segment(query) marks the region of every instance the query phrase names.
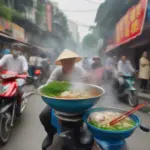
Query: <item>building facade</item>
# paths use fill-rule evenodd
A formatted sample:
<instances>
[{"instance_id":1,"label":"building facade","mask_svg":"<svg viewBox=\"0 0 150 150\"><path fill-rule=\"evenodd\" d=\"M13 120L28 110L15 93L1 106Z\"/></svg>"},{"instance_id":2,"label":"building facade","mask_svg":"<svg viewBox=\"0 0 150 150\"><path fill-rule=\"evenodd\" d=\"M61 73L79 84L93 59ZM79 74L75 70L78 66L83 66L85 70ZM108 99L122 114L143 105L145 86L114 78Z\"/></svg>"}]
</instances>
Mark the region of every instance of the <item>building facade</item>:
<instances>
[{"instance_id":1,"label":"building facade","mask_svg":"<svg viewBox=\"0 0 150 150\"><path fill-rule=\"evenodd\" d=\"M77 44L79 43L80 39L79 35L78 26L74 21L70 20L68 20L68 26L70 33L71 33L74 40Z\"/></svg>"}]
</instances>

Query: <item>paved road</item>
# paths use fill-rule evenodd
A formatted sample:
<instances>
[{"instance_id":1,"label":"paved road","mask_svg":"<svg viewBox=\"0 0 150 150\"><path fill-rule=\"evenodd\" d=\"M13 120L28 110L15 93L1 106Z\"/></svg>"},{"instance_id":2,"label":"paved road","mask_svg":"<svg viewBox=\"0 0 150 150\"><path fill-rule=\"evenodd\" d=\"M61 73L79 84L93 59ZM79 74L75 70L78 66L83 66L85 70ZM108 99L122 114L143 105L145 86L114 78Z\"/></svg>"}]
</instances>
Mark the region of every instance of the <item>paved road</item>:
<instances>
[{"instance_id":1,"label":"paved road","mask_svg":"<svg viewBox=\"0 0 150 150\"><path fill-rule=\"evenodd\" d=\"M8 144L4 147L0 149L2 150L41 150L41 143L45 136L45 133L42 127L39 122L38 115L45 105L39 96L33 96L29 98L29 102L27 107L24 113L21 118L17 121L10 140ZM145 133L143 132L139 129L137 129L134 135L130 138L127 141L128 146L129 150L149 150L150 148L150 133ZM97 105L100 106L104 106L115 107L125 109L129 109L130 107L117 101L115 97L113 95L110 89L110 85L108 85L104 88L106 88L106 92L105 96L103 96ZM147 114L143 112L139 112L137 113L141 118L143 124L150 125L150 116Z\"/></svg>"}]
</instances>

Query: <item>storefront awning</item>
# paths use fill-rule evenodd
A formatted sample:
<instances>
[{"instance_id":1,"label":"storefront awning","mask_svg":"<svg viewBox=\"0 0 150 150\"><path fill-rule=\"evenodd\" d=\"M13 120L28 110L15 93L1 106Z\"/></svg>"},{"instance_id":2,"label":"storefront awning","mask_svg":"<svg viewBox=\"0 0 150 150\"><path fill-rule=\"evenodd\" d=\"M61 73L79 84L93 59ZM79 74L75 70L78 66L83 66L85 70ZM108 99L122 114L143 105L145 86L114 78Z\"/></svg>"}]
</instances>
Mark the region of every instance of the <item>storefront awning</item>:
<instances>
[{"instance_id":1,"label":"storefront awning","mask_svg":"<svg viewBox=\"0 0 150 150\"><path fill-rule=\"evenodd\" d=\"M145 21L146 12L147 6L147 0L140 0L140 2L136 5L127 11L127 12L121 19L117 24L112 37L111 40L112 41L110 45L109 42L106 48L105 51L106 52L110 51L124 44L128 43L132 40L136 38L142 34Z\"/></svg>"},{"instance_id":2,"label":"storefront awning","mask_svg":"<svg viewBox=\"0 0 150 150\"><path fill-rule=\"evenodd\" d=\"M0 38L3 38L7 40L7 39L10 40L16 40L14 38L4 32L1 32L0 30Z\"/></svg>"},{"instance_id":3,"label":"storefront awning","mask_svg":"<svg viewBox=\"0 0 150 150\"><path fill-rule=\"evenodd\" d=\"M37 49L39 52L44 53L54 53L54 49L52 48L44 48L36 45L32 45L30 46L34 48L32 49Z\"/></svg>"},{"instance_id":4,"label":"storefront awning","mask_svg":"<svg viewBox=\"0 0 150 150\"><path fill-rule=\"evenodd\" d=\"M29 44L22 41L17 40L11 36L4 32L0 31L0 40L5 43L6 42L14 42L14 43L19 45L20 44L27 46L29 45Z\"/></svg>"}]
</instances>

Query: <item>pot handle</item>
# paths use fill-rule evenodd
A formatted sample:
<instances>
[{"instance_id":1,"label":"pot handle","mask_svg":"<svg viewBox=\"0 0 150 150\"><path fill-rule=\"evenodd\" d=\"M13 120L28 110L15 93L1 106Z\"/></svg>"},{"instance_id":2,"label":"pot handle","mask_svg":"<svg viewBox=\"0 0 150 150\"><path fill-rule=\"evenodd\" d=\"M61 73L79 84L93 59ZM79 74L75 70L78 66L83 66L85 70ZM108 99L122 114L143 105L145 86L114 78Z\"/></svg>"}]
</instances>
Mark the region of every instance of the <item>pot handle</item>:
<instances>
[{"instance_id":1,"label":"pot handle","mask_svg":"<svg viewBox=\"0 0 150 150\"><path fill-rule=\"evenodd\" d=\"M150 132L150 128L146 127L142 125L140 125L140 129L145 132Z\"/></svg>"}]
</instances>

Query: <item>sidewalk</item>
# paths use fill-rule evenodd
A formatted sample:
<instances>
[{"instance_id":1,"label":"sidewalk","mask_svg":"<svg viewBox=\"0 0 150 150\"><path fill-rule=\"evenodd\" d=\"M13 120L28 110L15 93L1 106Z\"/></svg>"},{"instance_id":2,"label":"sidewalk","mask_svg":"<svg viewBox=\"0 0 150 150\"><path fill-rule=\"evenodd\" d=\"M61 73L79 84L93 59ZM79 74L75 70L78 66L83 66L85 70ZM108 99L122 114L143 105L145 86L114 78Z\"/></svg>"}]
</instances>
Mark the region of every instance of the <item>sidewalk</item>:
<instances>
[{"instance_id":1,"label":"sidewalk","mask_svg":"<svg viewBox=\"0 0 150 150\"><path fill-rule=\"evenodd\" d=\"M135 86L137 90L139 97L139 98L149 100L150 102L150 83L149 81L148 87L149 93L144 93L139 91L141 91L140 88L140 81L138 80L135 81Z\"/></svg>"},{"instance_id":2,"label":"sidewalk","mask_svg":"<svg viewBox=\"0 0 150 150\"><path fill-rule=\"evenodd\" d=\"M148 93L144 93L138 92L139 99L140 98L145 99L150 101L150 94Z\"/></svg>"}]
</instances>

